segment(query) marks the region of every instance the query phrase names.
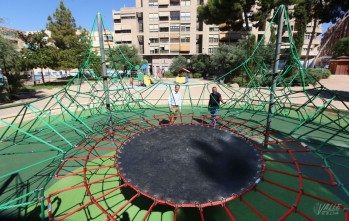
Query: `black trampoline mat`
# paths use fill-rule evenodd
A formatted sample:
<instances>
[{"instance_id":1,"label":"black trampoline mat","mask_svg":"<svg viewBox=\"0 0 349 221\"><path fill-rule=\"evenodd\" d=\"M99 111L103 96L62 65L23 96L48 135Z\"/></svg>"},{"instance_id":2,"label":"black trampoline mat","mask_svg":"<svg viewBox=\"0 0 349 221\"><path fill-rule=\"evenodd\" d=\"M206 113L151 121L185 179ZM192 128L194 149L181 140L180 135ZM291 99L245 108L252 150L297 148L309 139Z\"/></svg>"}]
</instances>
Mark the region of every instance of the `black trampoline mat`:
<instances>
[{"instance_id":1,"label":"black trampoline mat","mask_svg":"<svg viewBox=\"0 0 349 221\"><path fill-rule=\"evenodd\" d=\"M118 156L118 163L120 172L129 183L144 192L155 198L178 204L188 203L201 204L213 201L219 201L241 193L244 189L253 185L260 176L262 167L262 161L261 156L254 146L241 137L226 130L198 125L174 125L172 126L164 126L153 129L147 130L132 138L124 144L121 151Z\"/></svg>"}]
</instances>

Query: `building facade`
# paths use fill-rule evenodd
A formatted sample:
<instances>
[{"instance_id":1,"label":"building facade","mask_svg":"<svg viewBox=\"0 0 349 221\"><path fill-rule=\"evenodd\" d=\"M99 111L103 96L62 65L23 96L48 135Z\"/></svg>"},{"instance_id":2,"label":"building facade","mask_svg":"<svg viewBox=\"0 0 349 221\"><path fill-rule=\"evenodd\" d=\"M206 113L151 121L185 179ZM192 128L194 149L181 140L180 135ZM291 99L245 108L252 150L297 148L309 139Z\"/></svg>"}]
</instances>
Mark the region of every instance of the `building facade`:
<instances>
[{"instance_id":1,"label":"building facade","mask_svg":"<svg viewBox=\"0 0 349 221\"><path fill-rule=\"evenodd\" d=\"M24 42L19 38L18 33L25 33L22 31L9 28L3 27L0 26L0 35L4 38L8 40L14 44L17 51L19 51L24 47L26 46Z\"/></svg>"},{"instance_id":2,"label":"building facade","mask_svg":"<svg viewBox=\"0 0 349 221\"><path fill-rule=\"evenodd\" d=\"M322 51L320 56L332 56L332 51L334 46L337 41L343 38L348 37L349 37L349 18L343 21L339 19L334 26L329 26L328 30L325 32L321 41L321 47L325 46L323 50ZM328 42L327 44L325 43Z\"/></svg>"},{"instance_id":3,"label":"building facade","mask_svg":"<svg viewBox=\"0 0 349 221\"><path fill-rule=\"evenodd\" d=\"M166 71L170 65L174 56L183 55L187 57L197 54L212 54L219 44L219 31L218 26L204 24L203 21L199 21L197 17L197 7L207 2L207 0L136 0L136 7L128 8L121 8L120 11L113 11L114 27L114 33L116 44L132 44L139 48L140 54L150 63L153 70L160 68Z\"/></svg>"},{"instance_id":4,"label":"building facade","mask_svg":"<svg viewBox=\"0 0 349 221\"><path fill-rule=\"evenodd\" d=\"M114 48L115 46L113 31L107 30L105 30L103 34L103 38L104 48L106 49L110 48ZM94 51L100 53L100 47L99 36L98 31L95 31L91 33L90 32L91 36L90 43Z\"/></svg>"},{"instance_id":5,"label":"building facade","mask_svg":"<svg viewBox=\"0 0 349 221\"><path fill-rule=\"evenodd\" d=\"M203 21L199 21L197 15L197 8L199 5L206 4L208 0L136 0L136 7L122 8L118 11L113 10L114 28L114 33L116 44L132 44L139 48L140 54L155 68L161 67L167 70L171 63L174 56L181 55L188 57L197 54L212 54L219 45L220 42L232 42L246 38L248 33L255 35L257 40L260 40L265 33L268 23L263 28L259 29L255 27L252 21L248 22L250 27L244 27L245 31L223 32L219 31L219 27L214 25L206 25ZM313 58L319 53L320 40L322 31L321 24L317 24L315 31L315 37L310 48L309 59ZM301 53L301 58L305 58L313 26L312 21L307 27L304 42ZM290 26L292 34L296 34L297 25L294 19L290 19ZM256 4L246 16L250 16L259 9ZM285 32L283 38L283 42L289 42L287 32ZM267 42L271 33L266 32L265 38ZM289 6L288 10L292 11L294 6Z\"/></svg>"}]
</instances>

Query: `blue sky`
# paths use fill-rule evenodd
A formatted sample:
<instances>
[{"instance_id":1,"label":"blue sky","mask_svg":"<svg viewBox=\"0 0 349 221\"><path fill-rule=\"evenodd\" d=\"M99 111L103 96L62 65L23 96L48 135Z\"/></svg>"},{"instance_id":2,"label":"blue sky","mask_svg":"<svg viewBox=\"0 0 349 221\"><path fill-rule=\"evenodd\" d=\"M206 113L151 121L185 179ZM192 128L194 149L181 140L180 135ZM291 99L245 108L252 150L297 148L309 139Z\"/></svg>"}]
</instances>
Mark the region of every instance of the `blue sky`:
<instances>
[{"instance_id":1,"label":"blue sky","mask_svg":"<svg viewBox=\"0 0 349 221\"><path fill-rule=\"evenodd\" d=\"M55 10L59 5L60 0L0 0L0 17L5 18L5 23L1 23L0 26L11 28L24 31L34 31L44 29L46 28L47 18L48 16L53 14ZM91 29L95 16L98 11L102 14L105 25L107 29L113 29L112 14L112 9L116 10L120 10L121 7L135 7L135 0L64 0L64 4L71 10L74 17L75 17L77 26L80 26L89 30ZM323 24L323 32L327 30L329 24Z\"/></svg>"},{"instance_id":2,"label":"blue sky","mask_svg":"<svg viewBox=\"0 0 349 221\"><path fill-rule=\"evenodd\" d=\"M60 0L0 0L0 17L5 18L5 23L1 23L0 26L11 28L24 31L34 31L44 29L46 28L47 21L47 17L53 14L55 10L59 5ZM105 25L107 29L113 29L112 14L112 9L116 10L120 10L121 7L135 7L135 0L64 0L64 4L71 10L77 25L90 30L95 17L98 11L102 14Z\"/></svg>"}]
</instances>

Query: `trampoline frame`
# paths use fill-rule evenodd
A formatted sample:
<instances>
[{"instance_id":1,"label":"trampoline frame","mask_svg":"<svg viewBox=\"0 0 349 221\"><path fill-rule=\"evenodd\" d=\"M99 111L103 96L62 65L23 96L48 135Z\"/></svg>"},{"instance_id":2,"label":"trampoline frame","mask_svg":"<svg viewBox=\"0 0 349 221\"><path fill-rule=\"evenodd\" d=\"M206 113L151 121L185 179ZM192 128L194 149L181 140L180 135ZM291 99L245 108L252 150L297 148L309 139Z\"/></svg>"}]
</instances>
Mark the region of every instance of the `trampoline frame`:
<instances>
[{"instance_id":1,"label":"trampoline frame","mask_svg":"<svg viewBox=\"0 0 349 221\"><path fill-rule=\"evenodd\" d=\"M280 150L264 149L264 142L257 143L254 139L259 138L264 139L265 126L261 126L253 127L246 124L250 121L238 118L220 119L218 128L223 128L236 134L253 143L262 157L261 179L257 182L243 191L239 194L219 201L197 204L190 203L186 204L176 204L160 199L154 197L140 190L125 179L119 170L116 156L121 146L131 138L141 133L146 130L160 126L168 126L168 124L162 123L164 119L168 119L169 115L157 115L152 118L148 119L143 117L129 120L122 124L116 124L103 130L105 135L100 138L89 136L76 147L89 151L85 158L78 158L85 161L84 166L82 171L78 171L62 176L58 174L64 166L65 162L76 158L68 158L57 171L55 175L58 179L82 173L84 178L84 183L73 187L51 193L47 198L49 211L48 212L49 218L53 218L51 208L51 197L57 194L77 188L85 188L87 193L91 201L54 220L63 220L78 211L89 205L94 204L105 214L108 220L116 220L114 217L129 205L137 198L141 196L145 197L153 201L142 220L147 220L154 207L159 204L169 206L174 208L174 220L176 220L178 215L178 209L183 208L197 208L200 213L201 221L205 220L203 209L212 206L219 206L223 208L232 221L236 220L233 215L226 205L226 203L238 199L257 215L264 220L268 220L265 216L244 199L243 195L251 191L257 192L263 195L269 199L288 209L279 220L284 220L293 213L297 213L305 219L312 220L312 218L298 210L297 207L303 195L326 203L332 204L345 212L346 220L348 220L349 212L343 205L334 203L323 198L304 192L304 188L303 179L331 186L336 186L337 184L330 170L323 166L318 164L304 163L297 160L293 153L298 152L302 153L311 152L307 148L297 141L292 139L284 140L280 142L271 135L268 145L278 144L286 150ZM115 191L127 187L133 189L136 193L115 211L111 215L98 201L98 200ZM115 167L119 173L90 182L88 180L88 172L99 168L89 168L87 164L89 160L98 158L110 158L114 159L114 164L102 166L105 167ZM298 193L293 205L288 205L262 190L257 188L259 181L266 182L291 192ZM90 191L89 186L101 181L113 178L113 177L119 177L125 182L101 195L96 196ZM272 181L263 177L265 172L278 173L299 178L299 190ZM314 179L303 175L300 168L301 165L316 167L322 167L328 174L330 178L330 182ZM180 115L176 124L199 124L205 126L210 127L210 115ZM293 164L297 167L298 174L294 174L266 167L266 161L276 163ZM292 157L293 161L286 161L263 158L264 153L277 152L287 153ZM117 152L111 156L92 156L92 152L96 150L109 150ZM106 141L110 143L117 144L116 148L97 147L101 141ZM98 142L90 148L86 148L83 143L92 138ZM284 143L291 143L295 143L299 150L293 150L288 148ZM252 131L257 131L260 135L252 136L244 136ZM245 127L249 129L242 132L237 131L239 127ZM120 133L122 131L131 133L126 137ZM236 125L228 129L224 128L231 123ZM130 125L139 129L133 131L129 129ZM115 140L115 136L124 139L121 141ZM270 131L270 135L276 133L276 131ZM196 120L201 119L201 124Z\"/></svg>"}]
</instances>

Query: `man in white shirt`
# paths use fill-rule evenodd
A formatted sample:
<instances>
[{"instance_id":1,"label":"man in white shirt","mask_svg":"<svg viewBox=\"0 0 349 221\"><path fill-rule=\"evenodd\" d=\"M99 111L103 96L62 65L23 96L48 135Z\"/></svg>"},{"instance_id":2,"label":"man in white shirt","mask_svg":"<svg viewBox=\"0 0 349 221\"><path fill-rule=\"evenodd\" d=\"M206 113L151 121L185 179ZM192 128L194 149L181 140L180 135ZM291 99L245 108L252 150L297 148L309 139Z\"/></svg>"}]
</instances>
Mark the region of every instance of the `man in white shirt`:
<instances>
[{"instance_id":1,"label":"man in white shirt","mask_svg":"<svg viewBox=\"0 0 349 221\"><path fill-rule=\"evenodd\" d=\"M179 91L180 87L181 86L177 84L176 86L175 84L175 90L171 92L169 96L168 101L170 112L170 123L172 124L176 121L177 117L177 113L180 112L181 106L181 96Z\"/></svg>"}]
</instances>

